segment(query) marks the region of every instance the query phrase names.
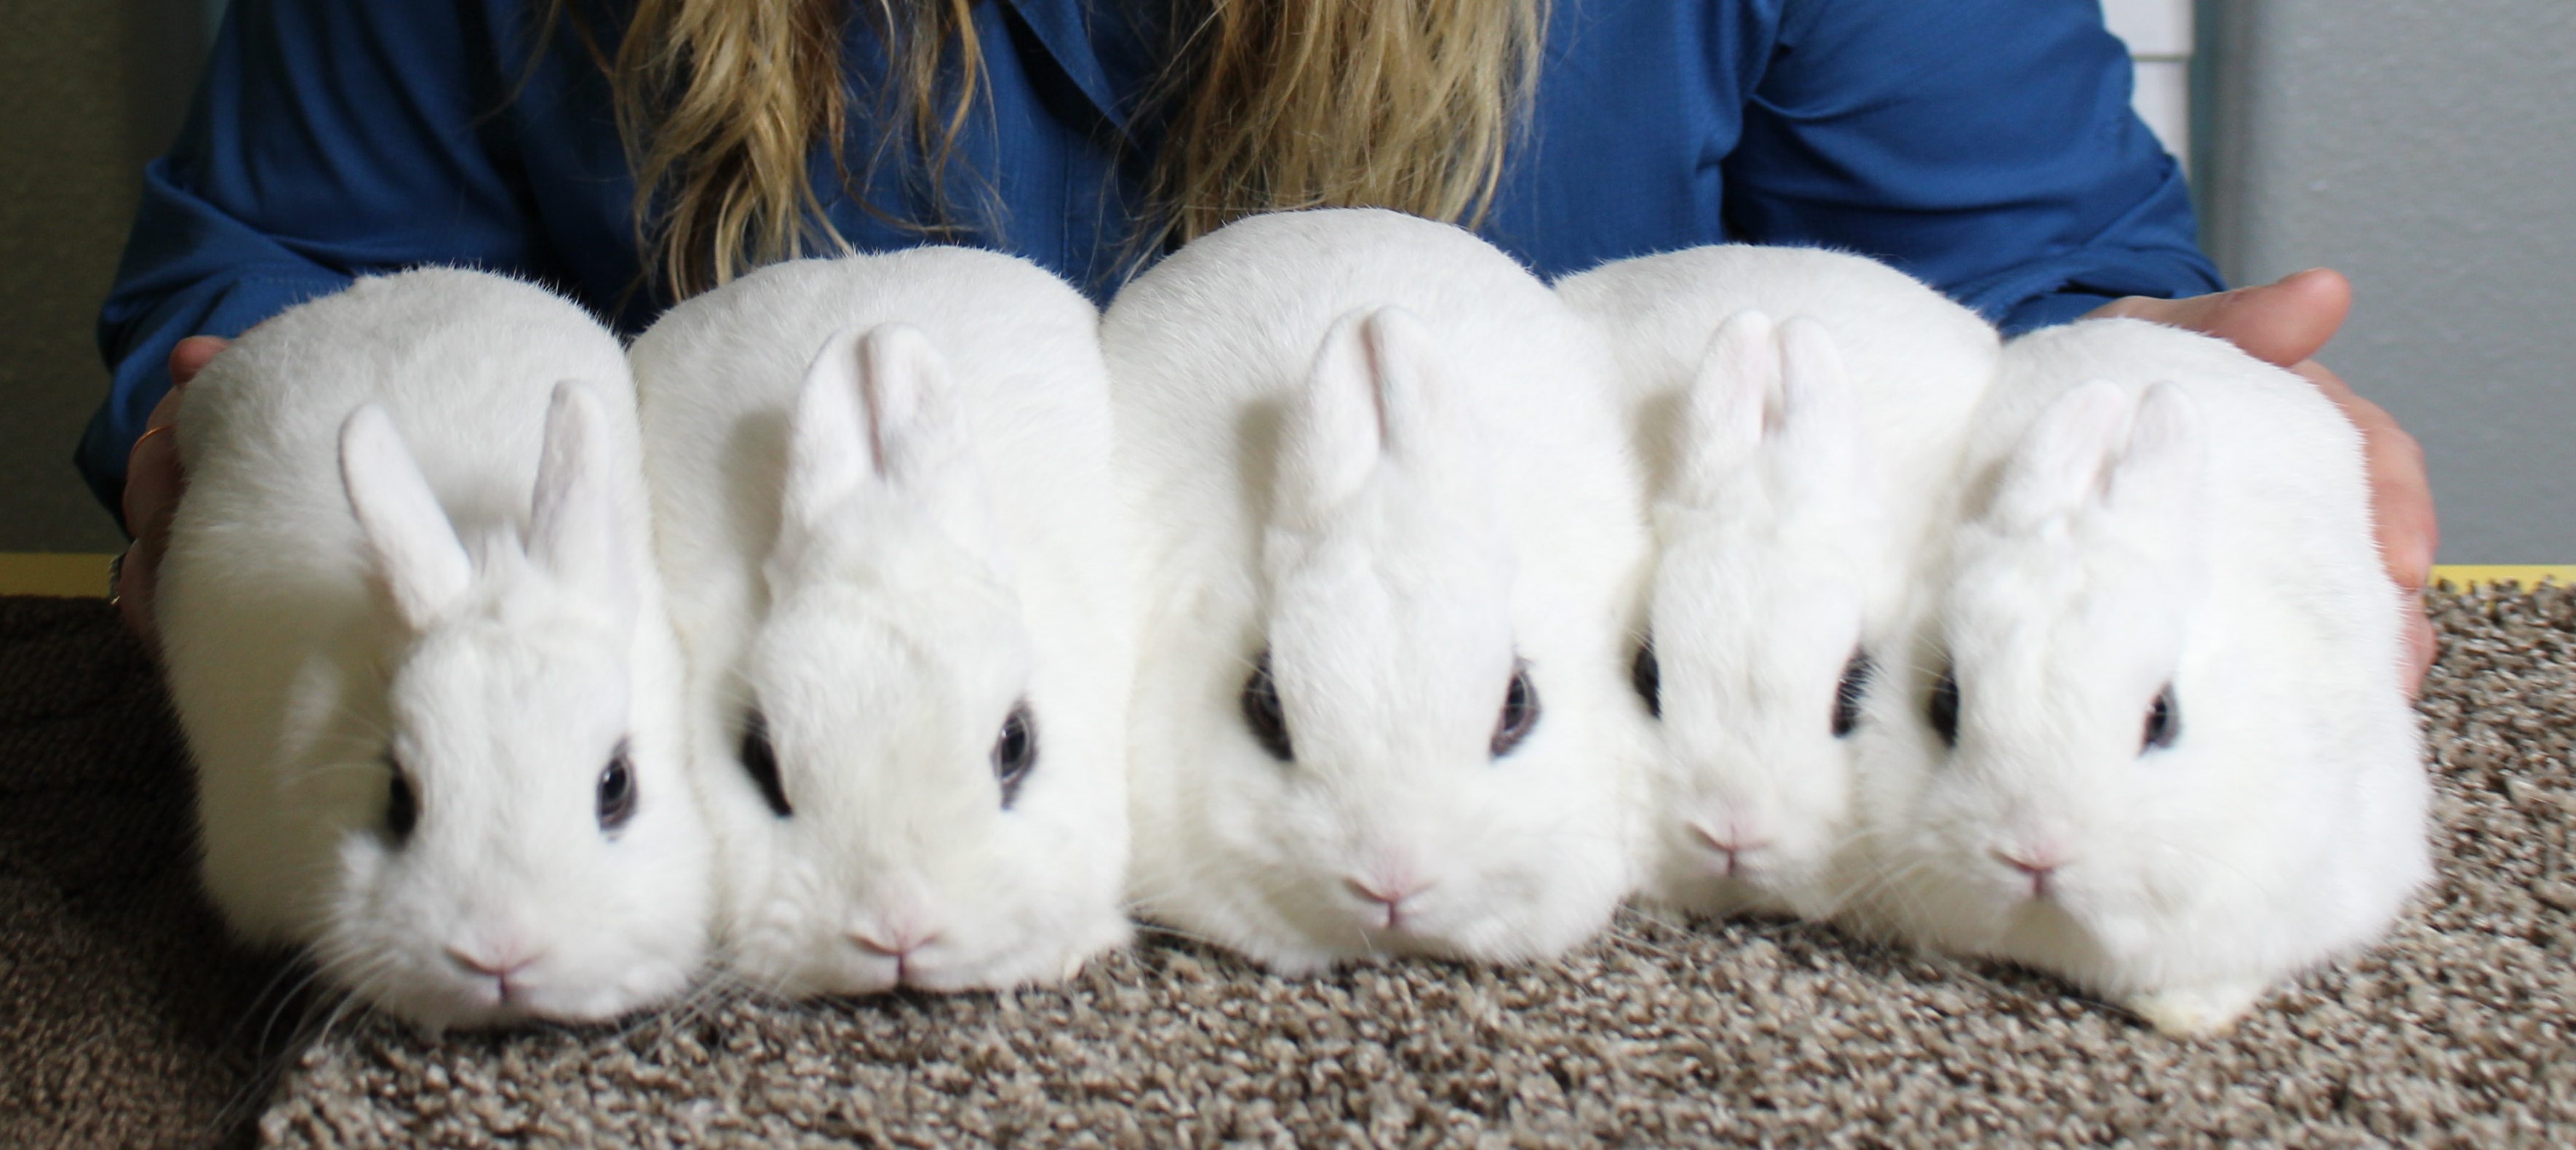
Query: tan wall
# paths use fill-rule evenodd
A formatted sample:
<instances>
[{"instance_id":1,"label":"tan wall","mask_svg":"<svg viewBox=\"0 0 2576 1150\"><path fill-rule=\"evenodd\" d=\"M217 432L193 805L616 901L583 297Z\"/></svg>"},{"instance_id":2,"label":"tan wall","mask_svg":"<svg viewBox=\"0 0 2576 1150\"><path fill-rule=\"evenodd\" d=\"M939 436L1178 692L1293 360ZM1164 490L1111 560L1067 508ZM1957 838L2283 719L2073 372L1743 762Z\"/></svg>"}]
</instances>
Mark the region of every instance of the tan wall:
<instances>
[{"instance_id":1,"label":"tan wall","mask_svg":"<svg viewBox=\"0 0 2576 1150\"><path fill-rule=\"evenodd\" d=\"M122 544L112 522L91 499L69 463L73 444L107 384L92 337L97 308L109 284L134 204L142 161L167 145L202 43L203 8L196 0L0 0L0 360L0 551L107 551Z\"/></svg>"}]
</instances>

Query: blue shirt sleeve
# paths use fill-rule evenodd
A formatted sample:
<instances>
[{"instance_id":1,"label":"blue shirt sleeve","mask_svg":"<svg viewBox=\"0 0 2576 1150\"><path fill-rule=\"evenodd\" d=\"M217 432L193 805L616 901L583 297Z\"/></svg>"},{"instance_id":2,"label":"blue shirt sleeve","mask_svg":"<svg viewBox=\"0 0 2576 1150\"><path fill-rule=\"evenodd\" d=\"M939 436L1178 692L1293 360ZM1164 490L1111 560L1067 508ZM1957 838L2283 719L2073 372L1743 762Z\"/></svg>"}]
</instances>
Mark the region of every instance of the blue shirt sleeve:
<instances>
[{"instance_id":1,"label":"blue shirt sleeve","mask_svg":"<svg viewBox=\"0 0 2576 1150\"><path fill-rule=\"evenodd\" d=\"M113 379L110 395L88 427L75 457L85 479L107 507L119 507L128 451L167 386L166 359L178 340L195 333L231 337L296 302L340 289L357 273L436 260L527 273L543 264L514 173L488 145L509 89L498 71L487 13L468 0L445 3L352 3L347 0L235 0L217 38L188 120L174 148L147 168L140 209L96 334Z\"/></svg>"},{"instance_id":2,"label":"blue shirt sleeve","mask_svg":"<svg viewBox=\"0 0 2576 1150\"><path fill-rule=\"evenodd\" d=\"M2220 290L2221 278L2197 245L2188 192L2178 166L2131 108L2132 71L2125 48L2106 28L2096 0L1787 0L1768 64L1746 107L1741 139L1725 163L1727 230L1751 242L1823 244L1863 252L1905 268L2014 332L2069 320L2112 298L2131 294L2171 297Z\"/></svg>"}]
</instances>

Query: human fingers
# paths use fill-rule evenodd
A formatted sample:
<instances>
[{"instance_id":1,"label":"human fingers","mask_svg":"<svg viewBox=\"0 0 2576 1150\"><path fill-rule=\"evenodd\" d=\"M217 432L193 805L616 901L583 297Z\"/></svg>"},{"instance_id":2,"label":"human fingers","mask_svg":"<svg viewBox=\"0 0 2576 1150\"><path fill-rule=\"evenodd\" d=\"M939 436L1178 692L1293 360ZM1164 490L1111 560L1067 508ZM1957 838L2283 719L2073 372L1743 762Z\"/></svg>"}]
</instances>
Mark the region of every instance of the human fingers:
<instances>
[{"instance_id":1,"label":"human fingers","mask_svg":"<svg viewBox=\"0 0 2576 1150\"><path fill-rule=\"evenodd\" d=\"M198 336L184 339L174 348L167 365L173 385L149 414L144 432L130 449L122 507L134 540L118 564L114 590L120 614L129 631L157 646L156 598L158 565L166 545L169 521L185 483L178 448L175 421L185 387L229 342L216 337Z\"/></svg>"},{"instance_id":2,"label":"human fingers","mask_svg":"<svg viewBox=\"0 0 2576 1150\"><path fill-rule=\"evenodd\" d=\"M2151 320L2225 339L2258 358L2281 367L2292 367L2313 357L2330 341L2348 314L2352 298L2350 281L2332 269L2320 268L2296 273L2269 284L2174 300L2134 297L2119 299L2093 311L2088 318L2121 316Z\"/></svg>"}]
</instances>

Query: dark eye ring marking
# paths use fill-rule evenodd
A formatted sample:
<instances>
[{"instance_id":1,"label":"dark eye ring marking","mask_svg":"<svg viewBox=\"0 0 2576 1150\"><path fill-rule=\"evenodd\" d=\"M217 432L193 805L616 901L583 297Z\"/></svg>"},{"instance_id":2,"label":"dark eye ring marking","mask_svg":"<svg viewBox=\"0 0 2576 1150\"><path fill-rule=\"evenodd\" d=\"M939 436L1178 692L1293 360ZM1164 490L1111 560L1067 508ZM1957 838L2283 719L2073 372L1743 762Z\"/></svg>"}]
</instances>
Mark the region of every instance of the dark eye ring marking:
<instances>
[{"instance_id":1,"label":"dark eye ring marking","mask_svg":"<svg viewBox=\"0 0 2576 1150\"><path fill-rule=\"evenodd\" d=\"M419 812L416 794L400 761L389 753L383 758L390 775L384 821L386 831L397 846L407 843L418 821Z\"/></svg>"},{"instance_id":2,"label":"dark eye ring marking","mask_svg":"<svg viewBox=\"0 0 2576 1150\"><path fill-rule=\"evenodd\" d=\"M1649 636L1641 642L1630 668L1631 685L1646 705L1650 715L1660 719L1660 669L1652 637Z\"/></svg>"},{"instance_id":3,"label":"dark eye ring marking","mask_svg":"<svg viewBox=\"0 0 2576 1150\"><path fill-rule=\"evenodd\" d=\"M1831 726L1832 734L1838 738L1848 737L1857 726L1860 707L1874 673L1874 662L1865 650L1856 648L1848 660L1837 686Z\"/></svg>"},{"instance_id":4,"label":"dark eye ring marking","mask_svg":"<svg viewBox=\"0 0 2576 1150\"><path fill-rule=\"evenodd\" d=\"M1241 711L1253 736L1278 762L1294 762L1293 748L1276 684L1273 678L1269 650L1265 647L1258 655L1254 671L1243 687L1240 698Z\"/></svg>"},{"instance_id":5,"label":"dark eye ring marking","mask_svg":"<svg viewBox=\"0 0 2576 1150\"><path fill-rule=\"evenodd\" d=\"M1526 662L1517 662L1489 746L1492 757L1499 759L1509 754L1521 744L1537 725L1542 712L1539 696L1531 679Z\"/></svg>"},{"instance_id":6,"label":"dark eye ring marking","mask_svg":"<svg viewBox=\"0 0 2576 1150\"><path fill-rule=\"evenodd\" d=\"M602 831L612 834L621 829L631 820L638 806L639 790L633 773L628 741L621 739L610 760L599 775L596 790L596 811L598 825Z\"/></svg>"},{"instance_id":7,"label":"dark eye ring marking","mask_svg":"<svg viewBox=\"0 0 2576 1150\"><path fill-rule=\"evenodd\" d=\"M1945 668L1932 690L1927 707L1927 718L1946 746L1955 749L1957 745L1960 707L1960 691L1952 671Z\"/></svg>"},{"instance_id":8,"label":"dark eye ring marking","mask_svg":"<svg viewBox=\"0 0 2576 1150\"><path fill-rule=\"evenodd\" d=\"M991 753L992 765L1001 789L1003 809L1010 809L1021 786L1036 764L1038 756L1037 732L1029 705L1023 701L1016 705L1004 722Z\"/></svg>"},{"instance_id":9,"label":"dark eye ring marking","mask_svg":"<svg viewBox=\"0 0 2576 1150\"><path fill-rule=\"evenodd\" d=\"M2181 736L2182 726L2178 699L2169 681L2153 701L2145 720L2141 751L2170 748Z\"/></svg>"},{"instance_id":10,"label":"dark eye ring marking","mask_svg":"<svg viewBox=\"0 0 2576 1150\"><path fill-rule=\"evenodd\" d=\"M748 712L737 756L760 791L764 800L777 818L790 818L794 812L784 792L775 751L770 738L764 713L756 708Z\"/></svg>"}]
</instances>

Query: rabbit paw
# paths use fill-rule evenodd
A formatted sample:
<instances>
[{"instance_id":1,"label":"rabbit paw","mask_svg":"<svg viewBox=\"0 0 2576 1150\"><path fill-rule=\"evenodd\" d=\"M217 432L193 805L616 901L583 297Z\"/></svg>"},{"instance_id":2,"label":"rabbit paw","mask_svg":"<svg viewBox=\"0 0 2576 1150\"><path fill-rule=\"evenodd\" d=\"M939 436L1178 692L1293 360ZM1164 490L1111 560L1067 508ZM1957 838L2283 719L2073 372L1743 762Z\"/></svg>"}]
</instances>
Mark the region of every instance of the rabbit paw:
<instances>
[{"instance_id":1,"label":"rabbit paw","mask_svg":"<svg viewBox=\"0 0 2576 1150\"><path fill-rule=\"evenodd\" d=\"M2166 1035L2179 1038L2218 1036L2226 1033L2251 1010L2267 988L2259 984L2222 984L2211 986L2162 990L2130 996L2121 1005Z\"/></svg>"}]
</instances>

